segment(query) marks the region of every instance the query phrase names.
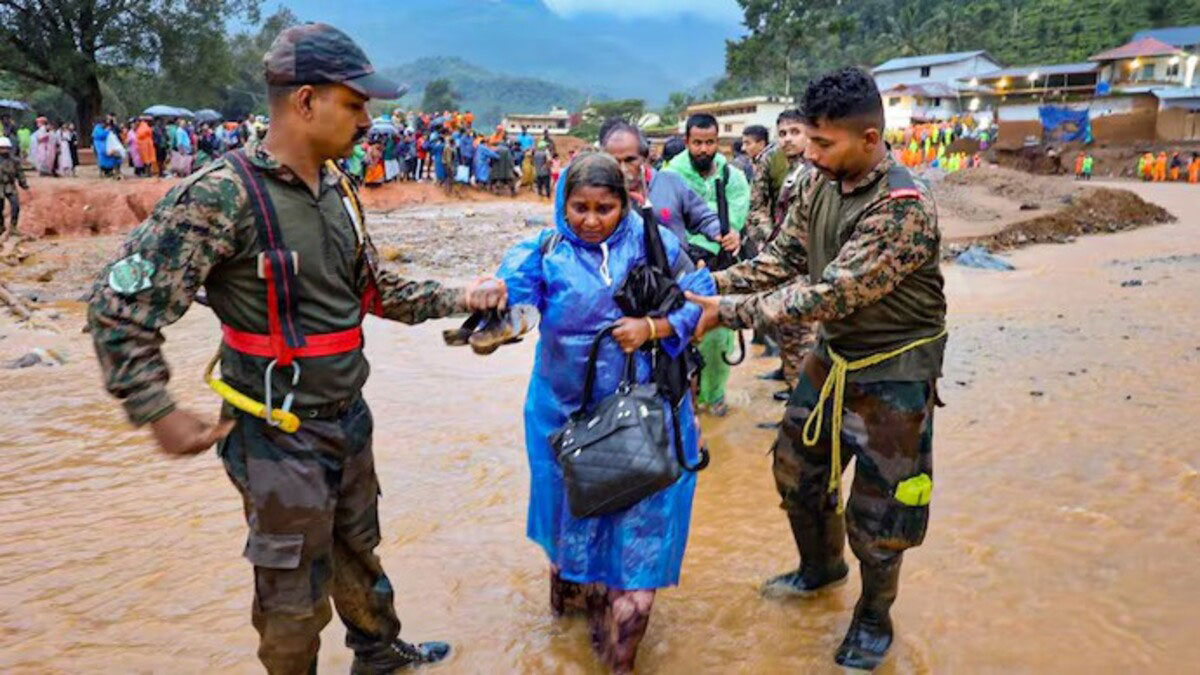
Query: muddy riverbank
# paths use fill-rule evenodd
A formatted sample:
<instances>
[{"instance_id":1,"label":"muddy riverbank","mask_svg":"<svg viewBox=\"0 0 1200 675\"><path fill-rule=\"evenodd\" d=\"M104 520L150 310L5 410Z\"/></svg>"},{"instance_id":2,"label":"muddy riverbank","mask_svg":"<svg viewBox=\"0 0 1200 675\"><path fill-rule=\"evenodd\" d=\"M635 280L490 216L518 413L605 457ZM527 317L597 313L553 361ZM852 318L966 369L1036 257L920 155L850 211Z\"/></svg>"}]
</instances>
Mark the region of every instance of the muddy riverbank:
<instances>
[{"instance_id":1,"label":"muddy riverbank","mask_svg":"<svg viewBox=\"0 0 1200 675\"><path fill-rule=\"evenodd\" d=\"M1175 223L1013 251L1014 273L992 273L946 265L951 333L936 425L933 516L926 544L907 556L895 617L898 641L883 673L1068 672L1191 672L1200 656L1200 575L1192 562L1200 557L1200 416L1200 215L1190 186L1122 184L1179 216ZM62 240L40 265L54 263L59 331L44 339L71 355L66 366L0 371L0 401L11 421L0 445L0 669L15 673L254 673L256 638L250 625L251 569L240 556L245 534L239 501L213 453L177 462L157 456L146 432L127 428L115 403L103 393L76 297L118 240ZM449 638L457 647L452 659L429 673L537 672L597 673L581 622L552 620L546 605L545 561L523 534L527 483L520 415L532 357L531 340L484 358L441 345L442 321L411 328L370 318L365 327L373 372L365 393L374 410L384 538L380 552L394 583L408 639ZM762 578L795 565L795 554L770 476L770 433L754 426L780 413L768 396L774 387L753 377L774 363L753 357L733 372L730 417L702 420L714 459L700 479L682 586L661 593L639 661L643 673L836 673L831 656L848 623L859 582L809 603L763 601L755 590ZM549 216L545 208L518 204L483 217L419 212L374 226L378 240L401 251L444 230L466 238L478 218L484 270L503 252L493 226L517 238L533 231L523 219ZM212 313L197 306L166 332L173 391L192 409L215 412L215 401L198 377L219 336ZM344 672L350 661L336 619L323 635L322 672ZM16 329L4 320L0 358L42 340L41 333ZM428 273L462 279L477 267L449 257ZM426 269L397 257L392 263L424 275Z\"/></svg>"}]
</instances>

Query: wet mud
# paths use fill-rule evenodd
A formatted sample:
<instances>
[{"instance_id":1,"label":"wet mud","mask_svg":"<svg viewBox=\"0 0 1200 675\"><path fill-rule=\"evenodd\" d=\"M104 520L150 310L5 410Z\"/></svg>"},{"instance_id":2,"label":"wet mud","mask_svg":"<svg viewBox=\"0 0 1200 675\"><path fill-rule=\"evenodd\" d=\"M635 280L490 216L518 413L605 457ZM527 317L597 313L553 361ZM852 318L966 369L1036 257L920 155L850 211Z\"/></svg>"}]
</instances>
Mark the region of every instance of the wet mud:
<instances>
[{"instance_id":1,"label":"wet mud","mask_svg":"<svg viewBox=\"0 0 1200 675\"><path fill-rule=\"evenodd\" d=\"M897 641L883 673L1068 672L1192 672L1198 659L1200 476L1200 292L1200 218L1189 186L1129 184L1140 195L1180 216L1177 223L1081 238L1068 246L1030 246L1010 254L1017 271L1000 274L946 265L951 334L935 427L935 488L927 543L907 555L896 608ZM155 454L148 432L128 428L115 402L103 393L77 297L118 239L84 239L102 250L63 239L40 263L59 267L48 291L61 315L54 331L29 330L0 318L0 358L44 342L70 354L66 365L0 371L0 400L9 422L0 445L0 669L4 673L259 673L250 618L251 566L240 555L246 532L237 495L213 453L175 462ZM441 345L449 320L410 328L369 318L365 328L372 375L365 392L376 419L375 453L383 491L381 556L392 578L406 639L449 638L456 652L432 673L598 673L582 620L555 620L549 611L546 564L538 548L523 538L528 481L520 414L532 360L532 341L503 348L488 358ZM767 453L773 435L754 426L782 413L768 396L776 387L753 376L776 366L770 359L748 358L730 380L731 415L702 421L714 461L701 476L681 586L660 593L638 663L646 673L837 673L831 657L850 619L859 580L809 602L767 602L756 591L762 579L796 565L795 551L773 487ZM481 233L460 258L397 257L390 263L419 274L462 279L495 262L509 242L532 231L526 204L473 219L450 205L444 215L396 212L373 226L380 244L418 252L443 235L447 251ZM219 336L211 312L196 306L165 334L174 392L184 406L216 415L217 401L199 379ZM350 660L337 620L323 633L321 672L345 672ZM24 294L41 286L6 271L10 285Z\"/></svg>"}]
</instances>

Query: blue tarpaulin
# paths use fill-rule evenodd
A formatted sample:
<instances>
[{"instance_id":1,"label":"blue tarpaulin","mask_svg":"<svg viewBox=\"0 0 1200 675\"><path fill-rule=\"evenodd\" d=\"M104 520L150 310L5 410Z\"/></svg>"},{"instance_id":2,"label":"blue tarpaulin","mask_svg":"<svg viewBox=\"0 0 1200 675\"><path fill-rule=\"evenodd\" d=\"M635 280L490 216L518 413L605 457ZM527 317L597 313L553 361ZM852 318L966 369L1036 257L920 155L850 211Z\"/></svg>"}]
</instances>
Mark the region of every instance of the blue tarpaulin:
<instances>
[{"instance_id":1,"label":"blue tarpaulin","mask_svg":"<svg viewBox=\"0 0 1200 675\"><path fill-rule=\"evenodd\" d=\"M1043 139L1052 142L1091 142L1091 135L1089 114L1087 110L1073 110L1068 108L1056 106L1040 106L1039 114L1043 129Z\"/></svg>"},{"instance_id":2,"label":"blue tarpaulin","mask_svg":"<svg viewBox=\"0 0 1200 675\"><path fill-rule=\"evenodd\" d=\"M981 245L973 245L955 257L955 262L960 265L974 268L1001 271L1010 271L1015 269L1011 263L993 254Z\"/></svg>"}]
</instances>

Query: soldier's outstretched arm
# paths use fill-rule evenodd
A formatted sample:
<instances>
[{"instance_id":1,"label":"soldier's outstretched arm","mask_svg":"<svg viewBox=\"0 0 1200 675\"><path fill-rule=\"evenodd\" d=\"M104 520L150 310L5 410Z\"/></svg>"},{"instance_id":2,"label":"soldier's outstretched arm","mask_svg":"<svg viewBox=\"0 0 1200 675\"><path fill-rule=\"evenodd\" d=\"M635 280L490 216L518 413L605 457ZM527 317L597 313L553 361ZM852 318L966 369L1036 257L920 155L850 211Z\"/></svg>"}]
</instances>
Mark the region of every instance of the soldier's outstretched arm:
<instances>
[{"instance_id":1,"label":"soldier's outstretched arm","mask_svg":"<svg viewBox=\"0 0 1200 675\"><path fill-rule=\"evenodd\" d=\"M789 317L802 320L834 320L847 316L858 308L874 303L889 293L906 277L938 253L940 239L935 216L930 215L921 201L909 198L887 200L861 219L835 259L826 266L819 283L814 284L798 281L772 292L738 298L722 298L719 310L720 324L736 328L750 327L759 316L772 324Z\"/></svg>"},{"instance_id":2,"label":"soldier's outstretched arm","mask_svg":"<svg viewBox=\"0 0 1200 675\"><path fill-rule=\"evenodd\" d=\"M466 287L449 287L433 280L419 281L407 279L390 270L381 270L376 273L376 284L379 291L382 308L382 317L412 325L430 319L442 318L465 313L505 307L507 300L507 290L503 281L492 277L479 277Z\"/></svg>"},{"instance_id":3,"label":"soldier's outstretched arm","mask_svg":"<svg viewBox=\"0 0 1200 675\"><path fill-rule=\"evenodd\" d=\"M104 268L94 285L88 308L88 319L106 390L122 401L129 420L138 426L164 418L176 408L166 389L170 372L161 352L162 329L182 317L213 267L234 254L236 248L235 219L243 193L233 180L210 174L191 184L184 183L171 190L157 206L149 218L130 233L113 262Z\"/></svg>"},{"instance_id":4,"label":"soldier's outstretched arm","mask_svg":"<svg viewBox=\"0 0 1200 675\"><path fill-rule=\"evenodd\" d=\"M800 197L788 212L785 222L776 238L754 258L713 274L719 294L726 295L754 293L770 290L792 282L808 273L807 236L808 231L807 204L813 182L809 182L801 186Z\"/></svg>"}]
</instances>

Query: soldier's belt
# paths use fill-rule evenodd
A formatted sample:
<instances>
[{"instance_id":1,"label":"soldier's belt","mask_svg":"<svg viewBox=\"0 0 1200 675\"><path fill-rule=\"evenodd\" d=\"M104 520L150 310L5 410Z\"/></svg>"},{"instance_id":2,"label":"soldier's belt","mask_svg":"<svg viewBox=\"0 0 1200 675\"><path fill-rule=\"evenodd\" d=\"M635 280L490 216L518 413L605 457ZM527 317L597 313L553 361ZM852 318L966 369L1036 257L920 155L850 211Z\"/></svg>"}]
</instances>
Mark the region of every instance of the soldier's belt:
<instances>
[{"instance_id":1,"label":"soldier's belt","mask_svg":"<svg viewBox=\"0 0 1200 675\"><path fill-rule=\"evenodd\" d=\"M803 428L802 439L806 446L813 447L818 442L823 423L825 403L832 397L831 444L831 467L828 491L837 494L837 513L843 513L844 507L841 496L841 438L846 378L848 373L877 365L919 347L944 338L949 332L945 328L936 335L916 340L891 351L878 353L851 362L837 354L830 346L826 346L833 365L825 380L815 407L811 410ZM933 489L931 485L924 490L924 503L928 503L928 493ZM909 498L906 491L901 501L906 503Z\"/></svg>"}]
</instances>

